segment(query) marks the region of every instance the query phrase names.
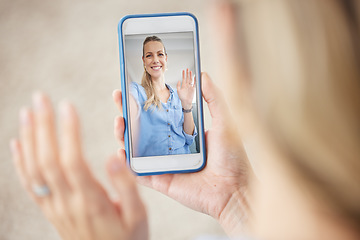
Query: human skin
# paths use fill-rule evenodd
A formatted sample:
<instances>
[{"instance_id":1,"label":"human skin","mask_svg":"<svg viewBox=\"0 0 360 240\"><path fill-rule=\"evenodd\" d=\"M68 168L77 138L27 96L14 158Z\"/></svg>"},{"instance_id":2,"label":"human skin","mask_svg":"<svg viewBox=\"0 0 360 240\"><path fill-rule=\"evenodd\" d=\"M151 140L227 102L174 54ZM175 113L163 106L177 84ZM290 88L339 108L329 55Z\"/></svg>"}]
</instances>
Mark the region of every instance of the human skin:
<instances>
[{"instance_id":1,"label":"human skin","mask_svg":"<svg viewBox=\"0 0 360 240\"><path fill-rule=\"evenodd\" d=\"M248 195L249 178L253 174L245 152L241 143L231 138L227 127L231 118L228 109L220 92L212 82L206 73L202 73L202 88L204 100L207 102L212 118L212 127L205 133L207 154L207 165L202 171L189 174L171 174L148 176L137 177L137 182L155 189L169 196L183 204L193 209L207 214L217 219L229 235L237 235L247 229L244 223L248 218ZM115 120L115 124L114 133L119 142L119 146L124 146L124 120L122 116L118 116ZM122 113L121 90L116 90L113 95L114 101Z\"/></svg>"},{"instance_id":2,"label":"human skin","mask_svg":"<svg viewBox=\"0 0 360 240\"><path fill-rule=\"evenodd\" d=\"M15 166L22 184L32 198L38 205L48 219L55 227L63 239L123 239L142 240L148 238L146 212L137 190L134 175L126 168L125 151L119 151L118 157L113 156L108 159L107 168L110 179L117 194L122 197L120 202L111 200L104 188L93 175L83 156L80 135L80 124L74 108L71 104L64 102L60 105L60 138L56 138L55 118L49 98L43 94L37 93L34 97L32 108L24 108L20 111L19 126L19 138L12 140L10 146ZM33 185L43 186L45 183L51 191L48 196L38 196L33 193Z\"/></svg>"}]
</instances>

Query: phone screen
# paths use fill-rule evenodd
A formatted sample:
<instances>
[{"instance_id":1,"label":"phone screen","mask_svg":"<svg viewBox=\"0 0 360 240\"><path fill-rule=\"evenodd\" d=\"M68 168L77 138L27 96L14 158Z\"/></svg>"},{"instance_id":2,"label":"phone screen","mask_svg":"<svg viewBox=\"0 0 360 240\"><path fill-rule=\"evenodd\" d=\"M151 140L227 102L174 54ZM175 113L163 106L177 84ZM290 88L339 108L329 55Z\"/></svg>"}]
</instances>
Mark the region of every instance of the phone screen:
<instances>
[{"instance_id":1,"label":"phone screen","mask_svg":"<svg viewBox=\"0 0 360 240\"><path fill-rule=\"evenodd\" d=\"M130 119L132 150L133 157L142 157L168 155L199 153L198 125L196 89L186 88L184 93L183 81L191 80L191 85L194 85L196 71L195 69L193 32L178 32L174 33L141 34L133 35L125 35L125 42L126 63L127 75L127 84L130 91ZM183 112L182 101L181 103L180 93L191 95L192 94L190 113ZM192 132L186 132L184 128L185 124L191 124L191 119L194 123L194 128ZM180 92L178 90L178 82L180 82ZM190 118L184 115L189 114ZM155 99L151 102L149 99ZM185 122L190 120L190 123Z\"/></svg>"},{"instance_id":2,"label":"phone screen","mask_svg":"<svg viewBox=\"0 0 360 240\"><path fill-rule=\"evenodd\" d=\"M184 24L176 17L156 17L145 20L137 17L134 24L130 20L121 34L124 69L125 73L122 80L125 85L126 109L127 126L129 139L128 144L131 164L135 162L138 169L148 169L144 171L158 171L195 169L203 165L204 161L203 127L200 84L199 85L200 71L196 31L192 23L185 18Z\"/></svg>"}]
</instances>

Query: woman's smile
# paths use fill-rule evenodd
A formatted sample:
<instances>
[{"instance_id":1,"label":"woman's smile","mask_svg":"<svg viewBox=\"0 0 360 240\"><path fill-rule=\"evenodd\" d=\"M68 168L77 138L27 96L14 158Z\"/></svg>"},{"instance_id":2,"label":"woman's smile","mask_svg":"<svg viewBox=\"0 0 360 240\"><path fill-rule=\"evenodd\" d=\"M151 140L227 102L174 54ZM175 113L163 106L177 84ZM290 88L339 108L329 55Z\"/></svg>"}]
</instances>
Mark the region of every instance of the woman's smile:
<instances>
[{"instance_id":1,"label":"woman's smile","mask_svg":"<svg viewBox=\"0 0 360 240\"><path fill-rule=\"evenodd\" d=\"M153 66L150 68L156 71L158 71L162 69L162 66Z\"/></svg>"}]
</instances>

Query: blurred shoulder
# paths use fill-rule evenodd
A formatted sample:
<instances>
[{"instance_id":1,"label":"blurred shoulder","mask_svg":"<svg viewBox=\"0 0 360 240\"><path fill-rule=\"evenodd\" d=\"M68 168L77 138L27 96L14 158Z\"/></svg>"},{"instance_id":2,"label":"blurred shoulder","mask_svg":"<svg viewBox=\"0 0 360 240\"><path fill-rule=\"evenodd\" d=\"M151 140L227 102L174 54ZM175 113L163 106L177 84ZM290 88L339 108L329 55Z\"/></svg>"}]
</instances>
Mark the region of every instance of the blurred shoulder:
<instances>
[{"instance_id":1,"label":"blurred shoulder","mask_svg":"<svg viewBox=\"0 0 360 240\"><path fill-rule=\"evenodd\" d=\"M132 89L137 89L135 90L144 89L139 83L135 82L131 82L130 87Z\"/></svg>"},{"instance_id":2,"label":"blurred shoulder","mask_svg":"<svg viewBox=\"0 0 360 240\"><path fill-rule=\"evenodd\" d=\"M145 91L144 87L140 84L136 82L131 82L130 87L130 91L133 95L135 93L140 94L144 94L145 92Z\"/></svg>"}]
</instances>

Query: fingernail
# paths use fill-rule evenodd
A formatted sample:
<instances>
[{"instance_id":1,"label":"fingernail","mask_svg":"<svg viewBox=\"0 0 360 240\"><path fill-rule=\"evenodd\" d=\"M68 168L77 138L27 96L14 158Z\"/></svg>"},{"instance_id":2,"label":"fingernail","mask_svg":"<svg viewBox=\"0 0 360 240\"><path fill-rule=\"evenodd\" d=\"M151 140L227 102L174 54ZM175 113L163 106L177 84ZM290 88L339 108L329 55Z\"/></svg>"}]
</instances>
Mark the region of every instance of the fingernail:
<instances>
[{"instance_id":1,"label":"fingernail","mask_svg":"<svg viewBox=\"0 0 360 240\"><path fill-rule=\"evenodd\" d=\"M29 109L28 109L24 107L20 110L20 123L23 125L28 125L30 122L30 113Z\"/></svg>"},{"instance_id":2,"label":"fingernail","mask_svg":"<svg viewBox=\"0 0 360 240\"><path fill-rule=\"evenodd\" d=\"M112 93L113 98L114 97L117 91L117 89L115 89Z\"/></svg>"},{"instance_id":3,"label":"fingernail","mask_svg":"<svg viewBox=\"0 0 360 240\"><path fill-rule=\"evenodd\" d=\"M68 101L64 100L59 104L60 115L61 113L62 118L68 119L71 118L72 110L71 105Z\"/></svg>"},{"instance_id":4,"label":"fingernail","mask_svg":"<svg viewBox=\"0 0 360 240\"><path fill-rule=\"evenodd\" d=\"M33 95L33 103L36 111L37 110L41 110L45 108L45 98L44 94L43 94L40 92L35 92Z\"/></svg>"}]
</instances>

